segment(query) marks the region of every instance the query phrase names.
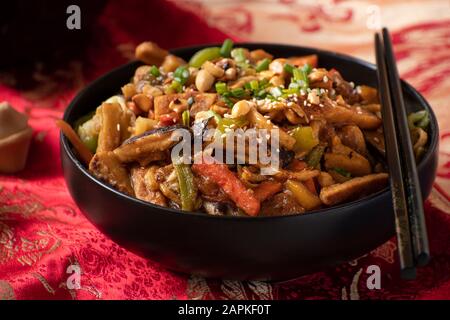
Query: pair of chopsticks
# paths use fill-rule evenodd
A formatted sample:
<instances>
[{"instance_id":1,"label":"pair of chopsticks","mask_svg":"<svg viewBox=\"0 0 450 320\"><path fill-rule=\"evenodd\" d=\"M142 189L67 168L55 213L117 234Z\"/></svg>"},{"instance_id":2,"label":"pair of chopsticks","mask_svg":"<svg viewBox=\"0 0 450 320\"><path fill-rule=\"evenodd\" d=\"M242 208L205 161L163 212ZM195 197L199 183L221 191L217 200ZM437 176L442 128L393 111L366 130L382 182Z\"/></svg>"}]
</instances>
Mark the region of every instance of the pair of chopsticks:
<instances>
[{"instance_id":1,"label":"pair of chopsticks","mask_svg":"<svg viewBox=\"0 0 450 320\"><path fill-rule=\"evenodd\" d=\"M385 139L387 163L389 168L392 197L395 215L396 230L401 271L401 278L406 279L416 279L416 268L427 264L430 258L427 234L424 216L423 203L407 118L398 72L392 47L391 39L387 29L383 28L381 34L377 32L375 38L376 57L383 126Z\"/></svg>"}]
</instances>

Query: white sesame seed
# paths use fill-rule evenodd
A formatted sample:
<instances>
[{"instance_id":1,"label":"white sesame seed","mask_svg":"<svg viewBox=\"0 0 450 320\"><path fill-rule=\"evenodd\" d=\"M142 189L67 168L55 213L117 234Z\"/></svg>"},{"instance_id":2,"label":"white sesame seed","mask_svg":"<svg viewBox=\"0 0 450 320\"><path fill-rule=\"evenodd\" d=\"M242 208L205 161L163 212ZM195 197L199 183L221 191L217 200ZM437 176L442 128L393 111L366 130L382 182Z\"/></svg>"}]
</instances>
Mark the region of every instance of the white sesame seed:
<instances>
[{"instance_id":1,"label":"white sesame seed","mask_svg":"<svg viewBox=\"0 0 450 320\"><path fill-rule=\"evenodd\" d=\"M325 75L323 78L323 82L326 83L328 82L328 77Z\"/></svg>"}]
</instances>

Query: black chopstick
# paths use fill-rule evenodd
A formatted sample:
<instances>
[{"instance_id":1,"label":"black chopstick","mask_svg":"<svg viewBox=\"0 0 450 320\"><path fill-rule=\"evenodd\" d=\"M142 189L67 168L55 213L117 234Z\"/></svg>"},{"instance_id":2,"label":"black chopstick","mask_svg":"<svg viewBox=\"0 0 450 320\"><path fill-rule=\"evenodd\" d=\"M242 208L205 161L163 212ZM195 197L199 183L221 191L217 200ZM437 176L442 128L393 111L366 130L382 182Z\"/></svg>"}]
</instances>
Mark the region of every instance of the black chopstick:
<instances>
[{"instance_id":1,"label":"black chopstick","mask_svg":"<svg viewBox=\"0 0 450 320\"><path fill-rule=\"evenodd\" d=\"M398 132L402 138L399 145L400 149L401 161L404 172L403 179L405 186L410 223L410 227L412 238L414 255L417 266L423 266L427 264L430 256L427 233L425 223L422 194L421 193L417 170L407 119L406 111L401 88L398 72L392 47L391 38L386 27L382 29L385 55L389 84L396 123Z\"/></svg>"},{"instance_id":2,"label":"black chopstick","mask_svg":"<svg viewBox=\"0 0 450 320\"><path fill-rule=\"evenodd\" d=\"M424 216L423 203L412 144L407 119L399 77L391 42L390 36L386 28L382 29L382 37L378 32L375 36L376 57L378 70L378 77L386 147L386 155L389 168L393 202L396 221L397 238L399 250L401 273L402 278L409 279L415 278L416 272L415 267L427 264L429 260L429 248Z\"/></svg>"},{"instance_id":3,"label":"black chopstick","mask_svg":"<svg viewBox=\"0 0 450 320\"><path fill-rule=\"evenodd\" d=\"M392 106L385 60L384 55L384 49L378 32L375 36L376 57L379 89L383 124L383 129L385 137L386 154L390 177L390 182L392 193L392 198L395 216L396 231L401 273L401 277L405 279L413 279L416 275L416 271L413 252L407 207L405 190L403 182L403 171L401 165L400 154L398 144L399 143Z\"/></svg>"}]
</instances>

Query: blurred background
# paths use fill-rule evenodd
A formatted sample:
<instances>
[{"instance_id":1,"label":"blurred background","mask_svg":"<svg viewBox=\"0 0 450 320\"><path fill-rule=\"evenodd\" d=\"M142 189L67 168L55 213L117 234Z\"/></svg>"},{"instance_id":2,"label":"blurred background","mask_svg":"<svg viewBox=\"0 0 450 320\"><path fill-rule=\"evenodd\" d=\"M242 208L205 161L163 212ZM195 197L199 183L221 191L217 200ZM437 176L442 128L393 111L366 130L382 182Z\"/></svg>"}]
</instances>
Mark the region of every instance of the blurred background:
<instances>
[{"instance_id":1,"label":"blurred background","mask_svg":"<svg viewBox=\"0 0 450 320\"><path fill-rule=\"evenodd\" d=\"M236 40L284 43L323 48L353 55L374 62L373 45L373 31L383 25L388 26L393 34L396 53L402 75L438 105L446 104L447 97L442 94L450 85L450 77L438 77L450 71L450 1L446 0L216 0L92 0L33 1L19 0L1 4L0 17L0 38L2 45L0 52L0 83L29 90L40 82L47 81L46 73L55 76L54 71L59 70L56 76L59 82L67 78L79 86L111 68L133 58L133 49L141 41L152 40L169 49L176 47L208 42L219 42L228 36ZM68 30L66 26L67 7L72 4L79 5L81 12L81 30ZM47 89L40 93L45 96Z\"/></svg>"}]
</instances>

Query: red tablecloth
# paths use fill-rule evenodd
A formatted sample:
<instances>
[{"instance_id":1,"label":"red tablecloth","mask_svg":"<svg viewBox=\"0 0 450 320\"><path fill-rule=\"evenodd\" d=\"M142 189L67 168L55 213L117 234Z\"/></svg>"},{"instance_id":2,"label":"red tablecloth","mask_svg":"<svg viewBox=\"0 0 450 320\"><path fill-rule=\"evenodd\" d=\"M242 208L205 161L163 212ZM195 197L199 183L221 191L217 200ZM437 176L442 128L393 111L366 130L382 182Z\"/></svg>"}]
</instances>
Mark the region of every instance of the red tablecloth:
<instances>
[{"instance_id":1,"label":"red tablecloth","mask_svg":"<svg viewBox=\"0 0 450 320\"><path fill-rule=\"evenodd\" d=\"M7 100L16 108L29 114L31 125L35 131L26 169L19 174L11 176L0 175L0 299L333 299L402 298L411 299L450 298L450 207L449 203L450 133L448 129L449 117L442 109L443 96L449 99L447 75L449 70L450 21L429 21L394 30L395 49L400 63L410 57L419 57L420 64L410 65L405 78L412 81L427 97L432 97L441 107L438 112L442 135L439 177L432 195L425 205L433 259L427 267L420 270L416 281L404 282L398 278L397 254L395 240L391 240L364 257L325 271L309 275L290 283L272 284L261 282L249 282L206 280L198 277L175 274L156 266L153 262L134 255L111 241L90 224L75 205L66 188L59 158L58 131L53 121L61 117L63 110L82 86L113 67L125 62L132 57L134 46L141 41L150 39L167 48L199 43L222 41L226 36L219 28L243 39L254 39L253 33L258 17L257 11L247 10L243 4L211 9L200 1L185 2L182 9L173 3L137 0L121 0L110 3L99 18L93 41L85 53L80 52L80 59L72 61L52 75L44 76L36 71L40 84L34 89L26 91L0 85L0 101ZM271 16L259 16L292 24L303 29L298 32L320 33L323 17L332 17L320 13L320 7L314 7L306 24L297 16L288 15L283 11ZM381 290L369 290L366 285L367 267L373 264L380 266L382 277ZM66 286L68 265L78 265L81 270L81 289L70 289ZM352 20L352 11L341 11L339 17L330 21L344 24ZM292 1L279 1L276 8L292 5ZM426 35L427 41L419 42L419 35ZM433 44L432 48L424 48L420 43ZM301 39L295 39L294 43L302 43ZM433 90L440 87L440 95ZM446 90L441 86L446 81Z\"/></svg>"}]
</instances>

